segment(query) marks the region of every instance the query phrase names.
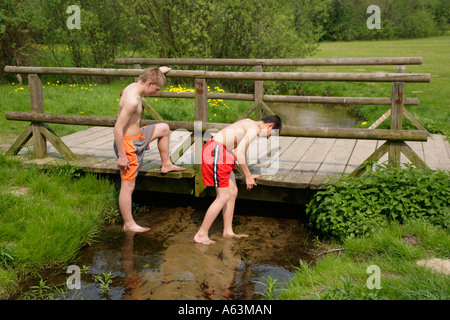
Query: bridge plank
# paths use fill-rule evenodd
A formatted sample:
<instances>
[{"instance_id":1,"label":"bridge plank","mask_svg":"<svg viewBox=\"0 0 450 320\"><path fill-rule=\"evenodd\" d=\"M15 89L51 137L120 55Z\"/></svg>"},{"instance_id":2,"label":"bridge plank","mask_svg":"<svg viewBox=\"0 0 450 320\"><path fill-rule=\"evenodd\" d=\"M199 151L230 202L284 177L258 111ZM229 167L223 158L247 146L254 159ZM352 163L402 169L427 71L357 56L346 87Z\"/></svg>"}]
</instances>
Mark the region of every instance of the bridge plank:
<instances>
[{"instance_id":1,"label":"bridge plank","mask_svg":"<svg viewBox=\"0 0 450 320\"><path fill-rule=\"evenodd\" d=\"M356 144L351 154L344 172L345 176L351 173L366 159L376 150L377 144L377 140L357 140Z\"/></svg>"},{"instance_id":2,"label":"bridge plank","mask_svg":"<svg viewBox=\"0 0 450 320\"><path fill-rule=\"evenodd\" d=\"M444 136L439 135L435 134L432 134L426 143L423 143L423 147L425 156L425 160L428 166L432 169L441 169L450 170L450 158L445 156L446 155L446 151L448 147L448 141L444 140Z\"/></svg>"},{"instance_id":3,"label":"bridge plank","mask_svg":"<svg viewBox=\"0 0 450 320\"><path fill-rule=\"evenodd\" d=\"M311 182L329 152L336 141L336 139L323 138L319 138L315 140L313 145L308 149L304 155L293 169L295 175L288 176L284 181L285 185L287 184L294 188L306 188L310 187Z\"/></svg>"},{"instance_id":4,"label":"bridge plank","mask_svg":"<svg viewBox=\"0 0 450 320\"><path fill-rule=\"evenodd\" d=\"M357 140L353 139L341 139L336 141L332 147L315 175L311 181L311 188L318 188L325 183L330 179L330 183L331 182L336 179L339 180L344 172Z\"/></svg>"}]
</instances>

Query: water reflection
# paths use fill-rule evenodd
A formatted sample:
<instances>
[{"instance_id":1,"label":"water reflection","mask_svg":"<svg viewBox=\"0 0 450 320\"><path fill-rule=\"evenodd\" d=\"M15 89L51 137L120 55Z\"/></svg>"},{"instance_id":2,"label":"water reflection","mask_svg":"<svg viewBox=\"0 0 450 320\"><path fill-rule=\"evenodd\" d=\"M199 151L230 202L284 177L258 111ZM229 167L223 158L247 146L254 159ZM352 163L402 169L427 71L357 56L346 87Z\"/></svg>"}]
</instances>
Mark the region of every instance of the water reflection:
<instances>
[{"instance_id":1,"label":"water reflection","mask_svg":"<svg viewBox=\"0 0 450 320\"><path fill-rule=\"evenodd\" d=\"M145 234L123 233L121 225L105 227L98 243L81 251L78 258L73 264L89 266L91 271L89 275L83 275L82 289L77 292L76 297L86 299L139 300L176 300L180 299L195 300L209 299L216 300L241 299L254 299L259 297L254 293L264 291L264 287L256 282L264 282L263 276L278 277L279 284L293 275L293 268L299 266L299 260L310 260L315 247L308 232L297 219L287 219L246 215L247 208L239 204L235 217L235 231L249 233L250 238L234 239L226 239L222 237L222 220L217 218L210 230L210 237L217 242L212 246L195 245L192 239L202 221L206 208L195 209L189 206L172 208L153 207L136 218L139 223L151 227L151 231ZM100 295L98 284L94 283L92 275L110 272L114 277L110 293L105 296ZM48 283L62 286L66 279L65 274L50 280L45 275L41 275Z\"/></svg>"}]
</instances>

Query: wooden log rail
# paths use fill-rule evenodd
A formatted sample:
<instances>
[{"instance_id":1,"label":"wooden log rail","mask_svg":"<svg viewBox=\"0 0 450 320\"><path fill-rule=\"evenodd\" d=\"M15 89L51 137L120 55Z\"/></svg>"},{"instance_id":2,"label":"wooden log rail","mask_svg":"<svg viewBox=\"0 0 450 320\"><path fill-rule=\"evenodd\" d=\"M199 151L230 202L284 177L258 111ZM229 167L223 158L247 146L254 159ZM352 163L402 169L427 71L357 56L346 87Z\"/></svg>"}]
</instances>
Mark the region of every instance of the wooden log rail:
<instances>
[{"instance_id":1,"label":"wooden log rail","mask_svg":"<svg viewBox=\"0 0 450 320\"><path fill-rule=\"evenodd\" d=\"M370 73L314 73L292 72L238 72L216 71L180 70L173 70L166 74L166 78L189 78L239 80L272 81L335 81L358 82L400 82L423 83L430 82L430 74L418 73L409 73L405 74L380 72ZM77 75L132 77L140 76L144 69L117 69L95 68L79 68L57 67L34 67L6 66L4 71L8 73L25 74L38 74L42 75L46 74Z\"/></svg>"},{"instance_id":2,"label":"wooden log rail","mask_svg":"<svg viewBox=\"0 0 450 320\"><path fill-rule=\"evenodd\" d=\"M118 58L113 61L117 64L128 65L175 65L220 66L253 66L257 65L270 66L349 66L372 65L421 65L423 61L422 57L397 57L387 58L381 57L379 58L330 58L308 59L207 59L185 58Z\"/></svg>"},{"instance_id":3,"label":"wooden log rail","mask_svg":"<svg viewBox=\"0 0 450 320\"><path fill-rule=\"evenodd\" d=\"M308 137L325 138L354 139L400 141L427 141L427 131L417 130L398 130L382 129L372 130L352 128L325 128L309 127L283 126L280 136ZM51 123L90 126L95 126L114 127L117 118L76 116L48 114L17 112L6 112L5 116L7 120L24 121L29 121L39 123ZM171 129L183 129L194 132L195 128L194 122L170 121L148 120L141 119L141 125L144 126L163 122L168 124ZM202 132L213 129L219 130L224 128L229 124L219 123L202 123L201 128Z\"/></svg>"},{"instance_id":4,"label":"wooden log rail","mask_svg":"<svg viewBox=\"0 0 450 320\"><path fill-rule=\"evenodd\" d=\"M195 123L161 120L156 113L155 120L141 120L143 125L165 121L172 129L184 129L192 131L224 128L227 124L207 123L207 98L256 101L241 118L246 117L254 111L256 115L261 114L263 109L268 113L272 113L264 101L283 102L340 104L381 105L391 105L391 130L347 129L284 127L280 135L289 136L352 139L386 140L386 142L361 164L350 176L360 176L367 167L367 162L377 161L388 151L391 165L399 165L401 151L419 168L427 166L403 141L427 141L427 134L426 130L402 130L402 117L409 114L404 110L403 105L419 105L418 99L406 99L404 88L406 82L430 82L430 74L418 73L404 73L404 64L422 64L422 58L366 58L362 59L265 59L259 60L231 59L179 59L178 63L194 65L197 63L213 65L255 65L255 72L200 71L194 70L172 70L165 75L169 78L195 78L195 93L160 92L157 96L171 98L195 98ZM42 75L51 74L132 77L138 77L144 69L124 69L29 67L7 66L4 72L28 74L30 90L31 113L6 112L7 120L31 121L30 125L7 151L7 155L17 154L32 136L35 158L42 158L46 156L46 140L50 141L65 159L73 160L78 159L55 133L48 127L47 123L54 123L101 126L114 126L116 118L108 118L56 115L44 114L42 83ZM342 81L365 82L393 82L392 98L283 96L263 94L263 81ZM322 65L391 65L400 64L396 73L377 72L373 73L315 73L293 72L263 72L262 66L289 65L293 66ZM255 81L255 94L221 93L207 93L207 79L248 80ZM141 63L175 64L166 59L143 59ZM196 181L196 195L200 194L204 188L199 177ZM196 145L196 156L201 154L202 142L201 137ZM136 61L124 60L120 62L137 66ZM201 166L197 165L196 170L201 173Z\"/></svg>"}]
</instances>

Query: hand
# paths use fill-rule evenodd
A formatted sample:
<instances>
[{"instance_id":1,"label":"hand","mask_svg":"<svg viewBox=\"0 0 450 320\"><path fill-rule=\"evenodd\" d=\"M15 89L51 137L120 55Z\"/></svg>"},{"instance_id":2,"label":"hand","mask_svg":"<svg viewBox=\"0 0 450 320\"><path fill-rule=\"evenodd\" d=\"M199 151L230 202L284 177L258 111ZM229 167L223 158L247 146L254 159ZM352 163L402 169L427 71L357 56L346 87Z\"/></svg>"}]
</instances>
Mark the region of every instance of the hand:
<instances>
[{"instance_id":1,"label":"hand","mask_svg":"<svg viewBox=\"0 0 450 320\"><path fill-rule=\"evenodd\" d=\"M256 179L261 176L259 175L251 175L245 178L245 179L247 187L247 190L251 190L254 186L258 186L257 185L254 179Z\"/></svg>"},{"instance_id":2,"label":"hand","mask_svg":"<svg viewBox=\"0 0 450 320\"><path fill-rule=\"evenodd\" d=\"M159 68L164 74L170 71L171 69L171 68L164 66L163 66Z\"/></svg>"},{"instance_id":3,"label":"hand","mask_svg":"<svg viewBox=\"0 0 450 320\"><path fill-rule=\"evenodd\" d=\"M130 168L130 164L128 158L126 157L120 157L118 158L117 167L120 168L122 170L128 170Z\"/></svg>"}]
</instances>

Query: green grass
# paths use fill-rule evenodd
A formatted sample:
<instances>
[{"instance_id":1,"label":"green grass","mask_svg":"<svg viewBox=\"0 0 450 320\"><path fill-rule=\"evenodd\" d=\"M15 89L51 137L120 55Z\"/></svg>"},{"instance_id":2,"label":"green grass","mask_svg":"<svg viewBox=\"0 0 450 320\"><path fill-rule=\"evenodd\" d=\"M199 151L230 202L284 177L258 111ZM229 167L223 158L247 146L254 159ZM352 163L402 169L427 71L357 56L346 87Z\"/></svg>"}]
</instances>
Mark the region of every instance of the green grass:
<instances>
[{"instance_id":1,"label":"green grass","mask_svg":"<svg viewBox=\"0 0 450 320\"><path fill-rule=\"evenodd\" d=\"M450 81L450 65L448 61L448 54L450 50L450 36L445 36L430 38L406 40L382 41L328 42L321 43L318 51L313 58L353 58L376 57L423 57L423 64L406 66L406 72L417 73L431 73L431 83L406 83L406 98L420 98L420 106L407 106L408 111L430 132L450 135L450 90L448 85ZM324 94L340 96L383 97L391 97L391 83L362 83L318 82L316 83L305 83L303 89L305 94ZM306 67L299 70L319 72L373 72L380 71L395 72L395 66L338 66L334 67ZM367 127L380 117L390 107L384 106L359 106L355 108L362 121L367 121L367 125L360 127ZM415 128L406 119L404 128ZM390 121L385 121L382 128L386 128Z\"/></svg>"},{"instance_id":2,"label":"green grass","mask_svg":"<svg viewBox=\"0 0 450 320\"><path fill-rule=\"evenodd\" d=\"M92 174L80 175L71 166L62 166L50 171L44 171L34 166L24 167L20 162L6 158L0 152L0 254L3 262L0 266L0 298L4 298L14 291L18 281L24 278L30 273L38 272L43 268L60 266L72 260L81 247L94 241L97 234L101 229L106 209L116 207L116 196L115 186L105 179L101 179Z\"/></svg>"},{"instance_id":3,"label":"green grass","mask_svg":"<svg viewBox=\"0 0 450 320\"><path fill-rule=\"evenodd\" d=\"M278 291L277 299L287 300L306 299L377 299L400 300L448 300L450 296L450 280L448 276L417 265L417 260L433 257L445 259L450 258L450 235L448 231L423 221L410 221L404 225L394 223L388 227L381 229L369 237L348 239L339 246L346 249L338 253L329 253L321 258L313 266L302 262L296 273L287 284L281 287ZM367 271L368 267L376 264L380 269L380 289L368 289L367 284L368 279L373 273ZM414 238L416 242L411 244L403 240L406 236ZM343 285L343 279L349 282L350 286Z\"/></svg>"}]
</instances>

